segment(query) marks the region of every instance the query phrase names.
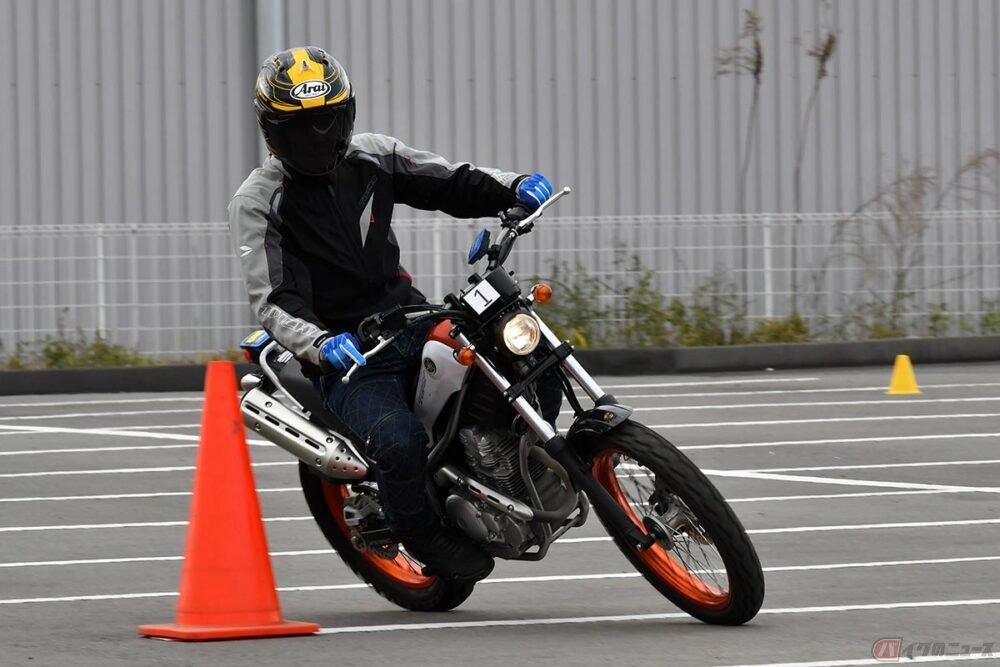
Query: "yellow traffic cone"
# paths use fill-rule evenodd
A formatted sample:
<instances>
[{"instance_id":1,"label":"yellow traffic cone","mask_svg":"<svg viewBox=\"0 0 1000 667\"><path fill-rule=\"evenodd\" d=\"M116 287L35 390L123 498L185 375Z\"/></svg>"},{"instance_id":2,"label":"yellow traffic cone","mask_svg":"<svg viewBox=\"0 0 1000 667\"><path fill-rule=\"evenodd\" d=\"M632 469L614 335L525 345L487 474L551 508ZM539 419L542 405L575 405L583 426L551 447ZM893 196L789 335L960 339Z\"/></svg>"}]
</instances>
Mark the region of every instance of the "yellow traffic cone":
<instances>
[{"instance_id":1,"label":"yellow traffic cone","mask_svg":"<svg viewBox=\"0 0 1000 667\"><path fill-rule=\"evenodd\" d=\"M915 378L914 373L909 355L897 355L895 359L894 367L889 389L885 394L896 395L919 394L922 393L918 387Z\"/></svg>"}]
</instances>

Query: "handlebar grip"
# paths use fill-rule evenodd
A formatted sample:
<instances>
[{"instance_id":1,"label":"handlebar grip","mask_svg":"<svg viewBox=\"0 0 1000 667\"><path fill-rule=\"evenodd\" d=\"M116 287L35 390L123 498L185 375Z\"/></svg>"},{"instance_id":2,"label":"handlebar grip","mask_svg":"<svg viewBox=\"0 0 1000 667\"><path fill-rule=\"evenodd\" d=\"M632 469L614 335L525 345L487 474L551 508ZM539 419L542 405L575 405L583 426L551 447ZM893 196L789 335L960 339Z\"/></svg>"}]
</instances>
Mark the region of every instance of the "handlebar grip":
<instances>
[{"instance_id":1,"label":"handlebar grip","mask_svg":"<svg viewBox=\"0 0 1000 667\"><path fill-rule=\"evenodd\" d=\"M522 204L517 204L506 210L503 215L505 222L512 223L516 223L525 219L531 215L531 212Z\"/></svg>"}]
</instances>

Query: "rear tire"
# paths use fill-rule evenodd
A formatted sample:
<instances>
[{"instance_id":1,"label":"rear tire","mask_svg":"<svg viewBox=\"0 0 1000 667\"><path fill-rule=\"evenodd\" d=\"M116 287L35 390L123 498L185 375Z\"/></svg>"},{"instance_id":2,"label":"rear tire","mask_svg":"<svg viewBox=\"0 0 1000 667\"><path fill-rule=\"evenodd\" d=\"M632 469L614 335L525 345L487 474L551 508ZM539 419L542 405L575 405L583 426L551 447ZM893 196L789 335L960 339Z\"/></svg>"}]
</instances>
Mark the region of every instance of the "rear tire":
<instances>
[{"instance_id":1,"label":"rear tire","mask_svg":"<svg viewBox=\"0 0 1000 667\"><path fill-rule=\"evenodd\" d=\"M668 534L673 544L669 550L660 542L641 552L615 536L598 509L597 514L619 548L632 564L657 590L690 615L710 624L739 625L751 620L760 609L764 596L764 580L759 558L743 526L729 505L707 477L675 446L647 427L628 421L602 436L592 436L585 442L593 475L644 532L649 532L642 522L658 523L653 533Z\"/></svg>"},{"instance_id":2,"label":"rear tire","mask_svg":"<svg viewBox=\"0 0 1000 667\"><path fill-rule=\"evenodd\" d=\"M343 509L345 500L351 493L349 484L332 482L319 476L305 463L299 462L299 473L301 484L309 509L327 540L350 569L377 592L391 602L403 608L415 611L447 611L462 604L473 592L475 584L458 582L437 576L423 576L417 563L401 554L391 560L371 552L359 552L351 543L350 530L344 521Z\"/></svg>"}]
</instances>

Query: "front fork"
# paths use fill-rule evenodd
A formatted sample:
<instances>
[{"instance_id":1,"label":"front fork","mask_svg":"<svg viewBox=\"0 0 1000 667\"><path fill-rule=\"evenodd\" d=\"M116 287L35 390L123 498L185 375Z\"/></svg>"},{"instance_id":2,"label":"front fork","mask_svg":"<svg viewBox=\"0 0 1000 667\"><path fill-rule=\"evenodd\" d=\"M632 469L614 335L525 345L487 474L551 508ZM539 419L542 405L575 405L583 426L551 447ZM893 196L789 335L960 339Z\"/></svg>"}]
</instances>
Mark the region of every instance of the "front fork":
<instances>
[{"instance_id":1,"label":"front fork","mask_svg":"<svg viewBox=\"0 0 1000 667\"><path fill-rule=\"evenodd\" d=\"M568 439L557 432L522 395L511 396L511 383L484 356L476 354L475 363L480 370L509 401L513 408L538 437L549 454L564 467L578 490L584 491L594 507L616 535L626 541L634 548L641 551L653 546L655 539L638 527L593 475L590 469L578 453L579 448L570 445L582 436L604 434L628 419L633 410L616 404L614 397L606 393L572 355L562 360L562 366L595 402L595 408L587 411L578 417L568 432ZM540 326L542 333L554 348L561 343L552 331L533 313ZM472 345L463 333L456 338L464 347Z\"/></svg>"}]
</instances>

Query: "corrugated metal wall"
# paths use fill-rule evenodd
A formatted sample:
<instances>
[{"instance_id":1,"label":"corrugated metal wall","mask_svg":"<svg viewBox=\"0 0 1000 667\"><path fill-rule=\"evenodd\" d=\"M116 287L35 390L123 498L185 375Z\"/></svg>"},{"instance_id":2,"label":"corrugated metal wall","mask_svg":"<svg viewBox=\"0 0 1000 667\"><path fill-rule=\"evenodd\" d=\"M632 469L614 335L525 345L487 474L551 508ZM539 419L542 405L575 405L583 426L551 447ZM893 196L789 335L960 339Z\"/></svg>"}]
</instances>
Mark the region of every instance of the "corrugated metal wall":
<instances>
[{"instance_id":1,"label":"corrugated metal wall","mask_svg":"<svg viewBox=\"0 0 1000 667\"><path fill-rule=\"evenodd\" d=\"M931 167L945 182L974 151L1000 147L1000 4L994 0L834 0L828 3L799 0L526 0L333 3L322 0L287 0L286 31L290 42L305 41L327 46L345 62L359 91L359 127L388 133L448 155L521 170L542 169L579 190L567 213L586 215L649 213L706 213L738 211L739 171L753 87L751 76L716 76L720 50L736 45L748 8L763 20L764 65L759 116L745 208L749 211L793 211L798 135L816 72L816 59L806 54L830 31L839 38L806 138L801 179L803 211L850 211L884 185L916 165Z\"/></svg>"},{"instance_id":2,"label":"corrugated metal wall","mask_svg":"<svg viewBox=\"0 0 1000 667\"><path fill-rule=\"evenodd\" d=\"M588 215L731 212L738 210L739 171L752 89L751 76L716 76L719 51L737 44L746 9L756 10L763 20L764 67L759 121L746 202L747 211L792 211L797 138L817 63L805 53L829 30L839 37L804 148L803 210L849 211L902 171L919 164L933 168L945 181L973 151L1000 146L1000 4L994 0L836 0L830 3L795 0L471 0L360 1L286 0L280 30L286 44L315 43L327 47L348 66L359 95L359 130L381 131L454 158L523 171L541 169L579 192L561 213ZM0 0L0 85L16 103L0 105L0 130L7 155L0 167L1 224L190 221L221 219L228 196L261 155L248 101L259 56L255 6L250 0Z\"/></svg>"},{"instance_id":3,"label":"corrugated metal wall","mask_svg":"<svg viewBox=\"0 0 1000 667\"><path fill-rule=\"evenodd\" d=\"M258 0L0 0L0 86L9 101L0 105L0 228L43 225L180 225L133 260L143 265L139 286L136 272L107 275L102 261L64 261L87 241L87 258L106 252L101 238L59 243L43 234L0 251L0 329L33 338L62 324L91 331L131 327L127 342L146 328L171 321L190 329L230 319L214 306L224 300L207 286L220 267L204 264L224 249L180 231L185 223L222 221L229 196L263 154L249 102L258 62L276 44L316 43L329 49L348 67L359 96L358 130L381 131L455 159L522 171L539 169L576 190L557 214L590 216L794 211L797 155L802 149L801 208L806 211L849 211L899 176L919 166L929 168L941 188L971 154L1000 145L1000 3L995 0L838 0L814 3L803 0ZM764 71L744 206L740 206L741 161L754 82L750 76L717 75L719 53L738 44L747 9L763 20ZM817 66L808 52L830 31L839 37L803 145L798 140ZM1000 166L993 164L960 199L949 197L942 208L998 208L990 189L1000 189ZM100 304L128 304L126 321L100 321ZM986 237L969 236L970 251ZM198 343L177 342L175 349L189 349Z\"/></svg>"},{"instance_id":4,"label":"corrugated metal wall","mask_svg":"<svg viewBox=\"0 0 1000 667\"><path fill-rule=\"evenodd\" d=\"M0 106L0 124L5 154L0 167L0 201L4 202L2 224L63 224L217 220L223 215L226 201L257 156L247 91L257 69L252 57L254 29L250 4L241 0L134 2L130 0L3 0L0 4L0 81L8 102Z\"/></svg>"}]
</instances>

